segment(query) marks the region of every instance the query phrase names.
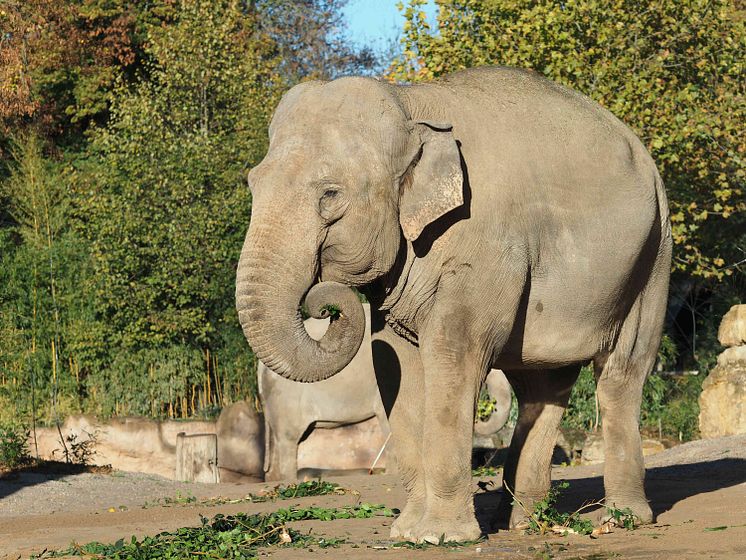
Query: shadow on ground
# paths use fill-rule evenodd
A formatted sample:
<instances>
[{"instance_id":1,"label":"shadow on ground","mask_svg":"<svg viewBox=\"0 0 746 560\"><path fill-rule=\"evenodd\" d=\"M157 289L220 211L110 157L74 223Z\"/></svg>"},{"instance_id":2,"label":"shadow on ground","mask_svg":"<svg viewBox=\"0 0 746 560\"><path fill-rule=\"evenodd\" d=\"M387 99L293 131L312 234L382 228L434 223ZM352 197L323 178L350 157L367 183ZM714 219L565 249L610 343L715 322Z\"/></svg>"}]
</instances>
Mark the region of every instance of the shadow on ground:
<instances>
[{"instance_id":1,"label":"shadow on ground","mask_svg":"<svg viewBox=\"0 0 746 560\"><path fill-rule=\"evenodd\" d=\"M24 488L74 475L86 473L93 473L106 474L112 471L111 465L100 466L73 464L55 461L38 461L40 462L9 471L0 473L0 500Z\"/></svg>"},{"instance_id":2,"label":"shadow on ground","mask_svg":"<svg viewBox=\"0 0 746 560\"><path fill-rule=\"evenodd\" d=\"M646 492L656 517L672 509L675 504L695 495L716 491L746 482L746 459L736 458L725 458L707 461L646 468ZM568 478L569 486L562 494L556 507L560 511L575 511L584 504L597 501L604 496L603 476L592 476L583 478ZM500 489L489 489L475 495L474 504L480 526L487 534L496 532L494 522L503 493ZM604 465L594 465L601 470ZM589 508L588 512L595 511Z\"/></svg>"}]
</instances>

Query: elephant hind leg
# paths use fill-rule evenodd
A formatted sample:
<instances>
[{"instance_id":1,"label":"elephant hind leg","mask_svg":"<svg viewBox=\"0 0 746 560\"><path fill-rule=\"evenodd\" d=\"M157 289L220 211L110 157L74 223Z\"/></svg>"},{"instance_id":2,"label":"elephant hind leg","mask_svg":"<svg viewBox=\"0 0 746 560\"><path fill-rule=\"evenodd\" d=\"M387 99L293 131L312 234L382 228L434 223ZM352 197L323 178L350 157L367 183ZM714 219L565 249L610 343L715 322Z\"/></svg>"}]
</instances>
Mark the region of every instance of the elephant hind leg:
<instances>
[{"instance_id":1,"label":"elephant hind leg","mask_svg":"<svg viewBox=\"0 0 746 560\"><path fill-rule=\"evenodd\" d=\"M639 425L639 416L644 383L656 360L665 314L668 284L667 274L662 278L652 277L652 281L638 297L623 325L614 350L604 359L595 360L598 399L601 414L605 453L604 478L606 503L620 509L628 508L638 517L639 523L653 522L653 515L644 491L644 466Z\"/></svg>"},{"instance_id":2,"label":"elephant hind leg","mask_svg":"<svg viewBox=\"0 0 746 560\"><path fill-rule=\"evenodd\" d=\"M580 371L579 364L551 370L505 372L516 394L519 406L518 420L510 446L503 474L503 495L497 517L498 526L516 528L522 524L535 503L545 497L550 487L551 475L551 458L558 434L560 421L567 405L572 387ZM513 507L513 495L520 503Z\"/></svg>"}]
</instances>

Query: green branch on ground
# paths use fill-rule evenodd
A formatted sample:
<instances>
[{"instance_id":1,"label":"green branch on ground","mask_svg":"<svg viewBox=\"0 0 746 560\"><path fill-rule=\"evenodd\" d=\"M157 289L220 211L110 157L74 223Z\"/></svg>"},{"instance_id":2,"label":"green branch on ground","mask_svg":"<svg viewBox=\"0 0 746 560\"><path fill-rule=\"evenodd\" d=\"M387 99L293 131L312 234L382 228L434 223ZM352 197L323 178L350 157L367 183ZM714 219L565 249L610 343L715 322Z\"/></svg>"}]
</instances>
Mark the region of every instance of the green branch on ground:
<instances>
[{"instance_id":1,"label":"green branch on ground","mask_svg":"<svg viewBox=\"0 0 746 560\"><path fill-rule=\"evenodd\" d=\"M226 516L219 514L209 520L203 516L201 527L183 528L138 540L134 535L128 543L123 538L112 544L93 542L82 545L73 544L66 550L46 553L36 558L75 556L91 556L102 559L117 559L183 558L195 555L207 555L212 558L236 558L249 559L256 558L258 548L272 546L288 546L307 547L312 545L322 548L341 545L345 540L298 532L286 525L291 522L307 520L331 521L341 519L363 519L379 516L394 517L395 511L382 505L363 503L356 506L337 508L327 508L317 507L280 509L274 512L262 514L239 514Z\"/></svg>"},{"instance_id":2,"label":"green branch on ground","mask_svg":"<svg viewBox=\"0 0 746 560\"><path fill-rule=\"evenodd\" d=\"M510 488L504 487L513 498L513 505L521 508L527 517L526 533L543 535L551 533L558 534L572 534L587 535L594 537L611 532L612 527L622 527L629 530L634 529L638 518L628 508L620 509L613 506L606 505L604 501L589 502L572 512L559 512L556 508L556 503L563 491L570 487L568 481L563 481L551 487L546 496L541 500L535 502L531 510L512 492ZM598 527L594 527L593 522L580 516L581 512L595 506L605 506L610 520Z\"/></svg>"}]
</instances>

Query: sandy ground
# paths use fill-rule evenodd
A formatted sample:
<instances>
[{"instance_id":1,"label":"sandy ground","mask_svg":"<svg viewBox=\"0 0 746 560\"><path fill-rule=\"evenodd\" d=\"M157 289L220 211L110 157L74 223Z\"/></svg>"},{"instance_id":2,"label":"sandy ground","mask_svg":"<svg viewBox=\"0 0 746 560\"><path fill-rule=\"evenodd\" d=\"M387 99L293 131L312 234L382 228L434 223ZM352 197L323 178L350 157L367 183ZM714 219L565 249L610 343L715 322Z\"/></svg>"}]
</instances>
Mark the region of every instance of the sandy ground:
<instances>
[{"instance_id":1,"label":"sandy ground","mask_svg":"<svg viewBox=\"0 0 746 560\"><path fill-rule=\"evenodd\" d=\"M264 549L262 555L276 560L325 557L352 560L374 558L590 558L746 558L746 435L688 443L647 458L647 490L658 522L632 531L619 530L595 540L578 536L527 536L515 531L491 532L483 543L458 549L432 547L422 550L394 548L387 537L392 518L297 523L295 527L323 535L346 538L347 543L336 549ZM0 558L25 558L40 551L67 547L72 541L83 543L94 540L111 542L134 535L140 537L184 526L199 525L200 515L212 516L218 513L257 512L295 505L343 506L355 504L355 495L312 497L272 503L210 506L201 503L165 506L163 500L195 496L198 500L216 497L237 498L270 487L265 484L226 484L212 485L179 483L148 475L115 472L110 474L55 475L27 473L0 478ZM603 497L602 465L578 467L555 467L552 479L571 481L559 505L559 510L573 510L583 503ZM362 500L401 509L405 497L396 477L389 475L334 477L344 487L358 491ZM476 489L475 501L480 525L488 527L501 493Z\"/></svg>"}]
</instances>

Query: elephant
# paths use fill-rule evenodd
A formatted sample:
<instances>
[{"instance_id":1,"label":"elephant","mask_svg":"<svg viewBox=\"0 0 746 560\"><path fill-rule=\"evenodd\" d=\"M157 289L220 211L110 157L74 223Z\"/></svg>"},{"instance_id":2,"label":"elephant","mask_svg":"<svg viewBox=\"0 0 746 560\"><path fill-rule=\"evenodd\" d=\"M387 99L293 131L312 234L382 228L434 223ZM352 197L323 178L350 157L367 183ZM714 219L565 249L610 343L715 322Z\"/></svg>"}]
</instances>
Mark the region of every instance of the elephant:
<instances>
[{"instance_id":1,"label":"elephant","mask_svg":"<svg viewBox=\"0 0 746 560\"><path fill-rule=\"evenodd\" d=\"M466 69L423 84L394 84L364 76L297 84L283 95L269 125L269 147L264 159L247 173L252 200L251 218L237 268L236 305L245 336L258 357L278 374L299 382L319 382L337 373L354 357L364 337L365 316L354 287L371 301L372 353L382 399L389 420L397 466L408 500L390 529L392 538L434 543L475 539L481 535L471 490L471 437L478 390L490 368L502 368L517 397L519 412L503 474L504 495L493 523L516 528L526 522L522 508L513 507L511 493L529 510L550 488L550 462L560 420L582 365L593 363L605 449L604 483L606 504L630 509L642 524L654 519L645 494L639 416L643 384L656 359L666 307L672 242L664 185L652 157L630 129L597 103L532 71L505 67ZM302 325L301 304L315 318L332 318L326 334L316 342Z\"/></svg>"},{"instance_id":2,"label":"elephant","mask_svg":"<svg viewBox=\"0 0 746 560\"><path fill-rule=\"evenodd\" d=\"M257 370L258 387L264 415L265 437L264 474L267 481L294 479L297 475L298 445L305 434L314 427L333 428L363 421L376 417L385 436L389 434L389 424L380 396L372 359L370 336L370 304L363 304L366 320L366 328L363 342L353 360L334 377L312 384L302 384L286 379L259 362ZM475 422L475 432L481 435L491 435L503 427L509 416L511 400L511 388L502 372L495 369L487 376L485 387L488 394L495 402L495 408L488 420ZM309 318L303 323L312 339L320 340L328 328L329 320Z\"/></svg>"}]
</instances>

